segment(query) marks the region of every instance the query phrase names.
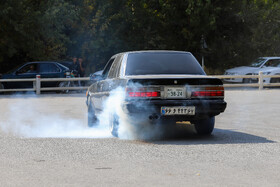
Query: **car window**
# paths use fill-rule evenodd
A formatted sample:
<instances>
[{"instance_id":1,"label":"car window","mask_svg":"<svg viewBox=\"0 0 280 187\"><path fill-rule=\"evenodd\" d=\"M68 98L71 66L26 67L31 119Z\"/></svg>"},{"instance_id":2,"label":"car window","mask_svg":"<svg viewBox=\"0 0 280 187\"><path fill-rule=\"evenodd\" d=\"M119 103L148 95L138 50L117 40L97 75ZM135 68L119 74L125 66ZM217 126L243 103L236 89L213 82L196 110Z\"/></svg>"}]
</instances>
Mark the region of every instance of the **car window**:
<instances>
[{"instance_id":1,"label":"car window","mask_svg":"<svg viewBox=\"0 0 280 187\"><path fill-rule=\"evenodd\" d=\"M119 69L121 60L123 58L121 58L122 56L120 55L116 57L109 71L108 78L114 78L118 77L119 73Z\"/></svg>"},{"instance_id":2,"label":"car window","mask_svg":"<svg viewBox=\"0 0 280 187\"><path fill-rule=\"evenodd\" d=\"M104 69L102 75L104 79L106 79L108 75L110 69L112 65L112 63L113 63L115 58L113 58L109 60Z\"/></svg>"},{"instance_id":3,"label":"car window","mask_svg":"<svg viewBox=\"0 0 280 187\"><path fill-rule=\"evenodd\" d=\"M17 71L17 73L21 74L30 73L37 73L37 64L33 63L32 64L28 64L24 66Z\"/></svg>"},{"instance_id":4,"label":"car window","mask_svg":"<svg viewBox=\"0 0 280 187\"><path fill-rule=\"evenodd\" d=\"M271 59L273 60L268 60L265 64L264 66L269 67L279 67L280 65L280 59Z\"/></svg>"},{"instance_id":5,"label":"car window","mask_svg":"<svg viewBox=\"0 0 280 187\"><path fill-rule=\"evenodd\" d=\"M63 65L59 63L57 64L61 69L65 70L69 70L69 67Z\"/></svg>"},{"instance_id":6,"label":"car window","mask_svg":"<svg viewBox=\"0 0 280 187\"><path fill-rule=\"evenodd\" d=\"M264 63L266 59L262 58L259 58L255 60L251 63L250 67L259 67Z\"/></svg>"},{"instance_id":7,"label":"car window","mask_svg":"<svg viewBox=\"0 0 280 187\"><path fill-rule=\"evenodd\" d=\"M58 65L62 65L70 69L72 67L73 63L74 62L66 61L59 61Z\"/></svg>"},{"instance_id":8,"label":"car window","mask_svg":"<svg viewBox=\"0 0 280 187\"><path fill-rule=\"evenodd\" d=\"M60 69L55 64L51 63L44 63L40 64L40 73L56 73L60 72Z\"/></svg>"},{"instance_id":9,"label":"car window","mask_svg":"<svg viewBox=\"0 0 280 187\"><path fill-rule=\"evenodd\" d=\"M147 53L143 52L144 53L131 53L128 55L125 73L127 75L141 75L164 74L185 74L202 75L206 75L197 61L192 55L188 53L168 52L157 52L153 53L148 51Z\"/></svg>"}]
</instances>

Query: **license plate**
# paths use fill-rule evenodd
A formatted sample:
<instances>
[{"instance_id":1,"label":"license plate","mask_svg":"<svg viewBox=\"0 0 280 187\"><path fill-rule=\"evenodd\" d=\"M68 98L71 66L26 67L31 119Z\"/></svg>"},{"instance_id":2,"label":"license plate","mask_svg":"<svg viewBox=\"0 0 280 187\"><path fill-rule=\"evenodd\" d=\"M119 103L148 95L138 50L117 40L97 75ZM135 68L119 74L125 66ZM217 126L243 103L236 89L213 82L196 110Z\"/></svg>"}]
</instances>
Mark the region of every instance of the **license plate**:
<instances>
[{"instance_id":1,"label":"license plate","mask_svg":"<svg viewBox=\"0 0 280 187\"><path fill-rule=\"evenodd\" d=\"M185 88L183 87L167 87L166 90L166 97L169 98L185 98Z\"/></svg>"},{"instance_id":2,"label":"license plate","mask_svg":"<svg viewBox=\"0 0 280 187\"><path fill-rule=\"evenodd\" d=\"M195 107L193 106L183 106L179 107L175 106L177 107L161 107L161 114L164 115L195 115Z\"/></svg>"}]
</instances>

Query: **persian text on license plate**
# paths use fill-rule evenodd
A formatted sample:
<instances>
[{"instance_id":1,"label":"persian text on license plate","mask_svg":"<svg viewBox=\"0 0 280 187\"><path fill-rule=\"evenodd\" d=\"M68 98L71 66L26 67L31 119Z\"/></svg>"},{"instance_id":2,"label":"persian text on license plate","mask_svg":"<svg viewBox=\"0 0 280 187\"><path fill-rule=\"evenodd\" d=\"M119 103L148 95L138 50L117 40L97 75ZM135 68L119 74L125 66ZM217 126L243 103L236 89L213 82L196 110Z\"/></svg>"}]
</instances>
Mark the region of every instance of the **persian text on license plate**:
<instances>
[{"instance_id":1,"label":"persian text on license plate","mask_svg":"<svg viewBox=\"0 0 280 187\"><path fill-rule=\"evenodd\" d=\"M164 115L195 115L195 107L193 106L183 106L179 107L175 106L177 107L161 107L161 114Z\"/></svg>"},{"instance_id":2,"label":"persian text on license plate","mask_svg":"<svg viewBox=\"0 0 280 187\"><path fill-rule=\"evenodd\" d=\"M168 87L166 88L167 98L184 98L185 96L185 88L183 87Z\"/></svg>"}]
</instances>

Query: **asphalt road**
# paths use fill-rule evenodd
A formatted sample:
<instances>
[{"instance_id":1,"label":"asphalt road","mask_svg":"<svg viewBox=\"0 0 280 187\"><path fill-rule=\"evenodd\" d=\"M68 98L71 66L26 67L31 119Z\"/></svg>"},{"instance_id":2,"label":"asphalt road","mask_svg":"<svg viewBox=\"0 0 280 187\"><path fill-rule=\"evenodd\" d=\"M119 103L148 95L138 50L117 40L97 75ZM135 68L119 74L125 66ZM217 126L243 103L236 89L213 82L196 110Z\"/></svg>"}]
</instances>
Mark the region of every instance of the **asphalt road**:
<instances>
[{"instance_id":1,"label":"asphalt road","mask_svg":"<svg viewBox=\"0 0 280 187\"><path fill-rule=\"evenodd\" d=\"M248 91L234 91L226 91L226 100L228 104L227 111L216 118L216 129L211 137L200 137L195 135L192 126L182 124L178 126L178 131L173 135L162 140L152 140L148 141L119 139L111 137L106 128L90 130L86 127L86 108L84 95L73 95L69 96L49 94L39 96L27 95L23 97L19 96L0 95L0 186L280 186L280 111L280 90Z\"/></svg>"}]
</instances>

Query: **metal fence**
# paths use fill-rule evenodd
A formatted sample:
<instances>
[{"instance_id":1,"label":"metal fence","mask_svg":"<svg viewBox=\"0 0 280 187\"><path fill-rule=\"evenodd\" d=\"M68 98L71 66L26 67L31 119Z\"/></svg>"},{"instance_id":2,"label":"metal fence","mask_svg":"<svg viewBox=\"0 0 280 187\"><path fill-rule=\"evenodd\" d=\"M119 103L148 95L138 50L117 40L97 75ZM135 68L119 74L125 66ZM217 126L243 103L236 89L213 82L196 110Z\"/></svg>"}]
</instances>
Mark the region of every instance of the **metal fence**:
<instances>
[{"instance_id":1,"label":"metal fence","mask_svg":"<svg viewBox=\"0 0 280 187\"><path fill-rule=\"evenodd\" d=\"M33 88L17 89L4 89L0 87L0 93L3 92L7 92L28 91L33 91L37 93L35 94L40 94L42 90L43 91L53 91L74 90L85 90L89 87L87 86L63 87L41 87L41 82L52 82L50 81L57 82L79 81L89 81L90 79L89 77L79 78L41 78L40 75L37 75L36 78L26 79L0 79L0 84L1 86L1 82L26 82L30 81L33 82ZM255 83L238 83L240 84L233 83L229 83L225 82L224 86L225 88L236 87L252 87L259 88L259 90L261 90L266 87L280 87L280 82L276 83L264 83L263 80L265 78L278 78L280 81L280 75L265 75L261 72L260 71L258 75L213 75L210 77L214 77L219 78L224 80L229 79L234 79L238 78L245 79L254 79L258 81Z\"/></svg>"}]
</instances>

